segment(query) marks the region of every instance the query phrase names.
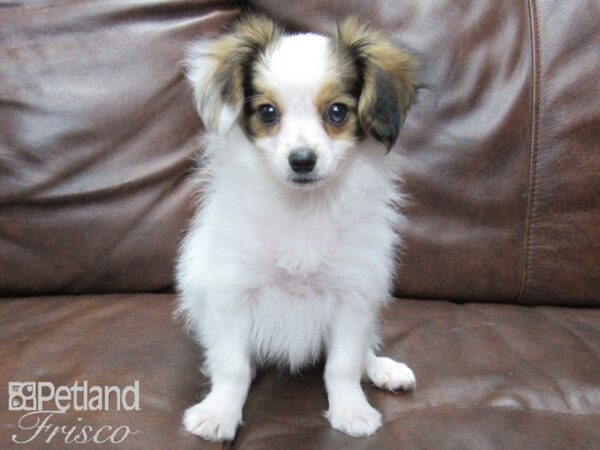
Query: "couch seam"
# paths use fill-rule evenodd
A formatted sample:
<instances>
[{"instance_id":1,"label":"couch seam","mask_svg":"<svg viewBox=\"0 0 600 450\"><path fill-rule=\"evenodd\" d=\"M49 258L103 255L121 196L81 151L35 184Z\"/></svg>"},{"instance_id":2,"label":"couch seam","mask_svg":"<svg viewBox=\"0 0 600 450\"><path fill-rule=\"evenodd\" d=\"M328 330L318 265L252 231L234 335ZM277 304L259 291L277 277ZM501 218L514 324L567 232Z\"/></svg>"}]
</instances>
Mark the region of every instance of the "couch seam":
<instances>
[{"instance_id":1,"label":"couch seam","mask_svg":"<svg viewBox=\"0 0 600 450\"><path fill-rule=\"evenodd\" d=\"M521 275L516 303L522 303L528 292L532 267L532 254L531 250L533 238L533 223L535 219L535 201L537 186L537 174L538 152L540 95L540 47L539 43L540 35L538 10L536 0L528 0L528 10L530 26L532 61L532 86L531 115L531 132L529 158L528 192L523 243L521 254Z\"/></svg>"}]
</instances>

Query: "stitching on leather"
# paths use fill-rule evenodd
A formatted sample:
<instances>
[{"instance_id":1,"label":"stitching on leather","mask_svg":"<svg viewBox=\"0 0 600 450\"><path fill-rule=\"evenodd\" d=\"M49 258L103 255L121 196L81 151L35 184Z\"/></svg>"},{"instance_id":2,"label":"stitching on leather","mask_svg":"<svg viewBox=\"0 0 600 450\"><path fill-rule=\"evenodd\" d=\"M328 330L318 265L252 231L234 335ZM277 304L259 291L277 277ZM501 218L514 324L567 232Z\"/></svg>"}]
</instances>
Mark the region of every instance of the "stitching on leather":
<instances>
[{"instance_id":1,"label":"stitching on leather","mask_svg":"<svg viewBox=\"0 0 600 450\"><path fill-rule=\"evenodd\" d=\"M530 280L532 260L531 249L533 238L532 225L535 218L535 198L537 183L537 176L538 132L539 109L540 101L540 50L539 41L540 37L539 20L536 0L528 0L529 7L530 29L533 67L532 72L532 106L531 129L528 196L525 223L525 232L521 260L521 279L516 303L521 303L527 295Z\"/></svg>"}]
</instances>

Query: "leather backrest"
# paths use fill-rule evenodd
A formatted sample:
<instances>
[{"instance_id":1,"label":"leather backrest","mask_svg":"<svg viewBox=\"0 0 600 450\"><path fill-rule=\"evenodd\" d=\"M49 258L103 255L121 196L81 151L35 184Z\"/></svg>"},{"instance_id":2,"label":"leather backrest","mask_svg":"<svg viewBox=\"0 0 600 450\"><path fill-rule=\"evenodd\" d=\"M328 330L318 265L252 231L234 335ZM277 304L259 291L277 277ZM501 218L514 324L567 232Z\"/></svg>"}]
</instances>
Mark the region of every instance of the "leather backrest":
<instances>
[{"instance_id":1,"label":"leather backrest","mask_svg":"<svg viewBox=\"0 0 600 450\"><path fill-rule=\"evenodd\" d=\"M524 0L463 2L454 0L362 1L311 0L306 2L250 1L253 7L274 17L290 29L332 32L337 19L353 14L370 21L419 58L423 86L394 150L405 154L404 180L411 202L406 211L412 225L406 237L403 264L397 274L396 295L408 297L479 301L590 305L600 303L600 30L600 9L594 0L537 2ZM181 61L185 44L198 36L221 30L239 14L235 2L181 1L144 2L62 1L4 7L0 19L0 295L100 292L153 291L171 286L173 260L191 212L191 186L186 183L202 127L193 109L191 91L184 80Z\"/></svg>"},{"instance_id":2,"label":"leather backrest","mask_svg":"<svg viewBox=\"0 0 600 450\"><path fill-rule=\"evenodd\" d=\"M369 1L313 0L292 5L274 0L252 0L255 8L279 19L293 29L333 32L336 20L353 14L379 27L421 61L423 88L395 147L406 155L404 182L413 204L406 209L412 226L407 235L403 266L399 269L396 287L397 296L538 304L600 305L600 26L600 7L597 1L480 0L475 2L449 0Z\"/></svg>"},{"instance_id":3,"label":"leather backrest","mask_svg":"<svg viewBox=\"0 0 600 450\"><path fill-rule=\"evenodd\" d=\"M33 2L0 8L0 295L151 291L169 288L173 279L173 261L190 213L190 186L183 182L189 174L201 127L181 65L185 45L196 36L218 32L239 14L235 3L226 1L105 2L97 1Z\"/></svg>"}]
</instances>

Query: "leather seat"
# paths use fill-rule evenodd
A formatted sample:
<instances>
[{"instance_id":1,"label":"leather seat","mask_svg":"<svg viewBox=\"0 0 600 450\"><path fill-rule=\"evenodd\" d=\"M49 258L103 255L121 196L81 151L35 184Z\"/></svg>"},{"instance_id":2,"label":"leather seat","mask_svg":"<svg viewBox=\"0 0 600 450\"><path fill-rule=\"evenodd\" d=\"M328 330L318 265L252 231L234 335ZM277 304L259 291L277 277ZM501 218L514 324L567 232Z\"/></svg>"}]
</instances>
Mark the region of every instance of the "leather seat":
<instances>
[{"instance_id":1,"label":"leather seat","mask_svg":"<svg viewBox=\"0 0 600 450\"><path fill-rule=\"evenodd\" d=\"M355 439L332 430L323 416L327 406L321 366L292 377L273 368L260 371L252 387L244 412L244 422L232 447L255 449L314 448L568 448L594 448L600 437L598 421L600 357L600 310L484 304L459 305L451 302L396 299L383 317L384 354L409 363L418 377L416 392L391 394L366 385L369 400L384 414L384 426L373 438ZM75 296L18 298L0 303L0 361L0 379L4 386L17 375L22 380L38 379L68 386L79 380L91 380L97 385L127 385L140 380L140 411L67 412L52 419L54 425L73 426L79 416L89 425L115 427L126 425L139 433L125 440L126 448L217 448L180 429L181 411L203 398L209 387L199 369L202 355L191 338L182 331L181 323L171 319L173 294L133 294L129 295ZM23 439L30 435L17 428L20 411L0 411L4 439L15 433ZM64 448L64 441L54 438L45 448Z\"/></svg>"}]
</instances>

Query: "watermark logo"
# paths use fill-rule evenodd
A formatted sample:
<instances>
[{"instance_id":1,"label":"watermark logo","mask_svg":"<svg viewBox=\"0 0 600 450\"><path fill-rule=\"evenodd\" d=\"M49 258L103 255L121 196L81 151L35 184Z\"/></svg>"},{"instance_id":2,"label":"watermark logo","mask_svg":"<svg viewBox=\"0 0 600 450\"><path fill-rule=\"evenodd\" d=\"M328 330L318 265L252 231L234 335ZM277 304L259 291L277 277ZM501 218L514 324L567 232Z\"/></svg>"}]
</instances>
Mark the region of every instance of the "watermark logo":
<instances>
[{"instance_id":1,"label":"watermark logo","mask_svg":"<svg viewBox=\"0 0 600 450\"><path fill-rule=\"evenodd\" d=\"M9 382L8 388L9 398L9 404L8 406L9 410L26 411L34 411L37 409L36 382Z\"/></svg>"},{"instance_id":2,"label":"watermark logo","mask_svg":"<svg viewBox=\"0 0 600 450\"><path fill-rule=\"evenodd\" d=\"M83 423L82 417L76 417L77 425L71 426L54 425L51 420L58 414L85 411L140 411L140 387L138 379L133 384L125 387L115 386L100 386L90 385L88 381L76 382L70 386L56 385L52 382L40 381L12 381L8 383L8 410L13 411L24 412L17 423L19 433L12 434L12 441L17 444L25 444L41 440L48 443L62 438L66 444L75 443L120 443L132 435L137 434L140 430L133 430L125 425L116 428L108 425L97 427Z\"/></svg>"}]
</instances>

